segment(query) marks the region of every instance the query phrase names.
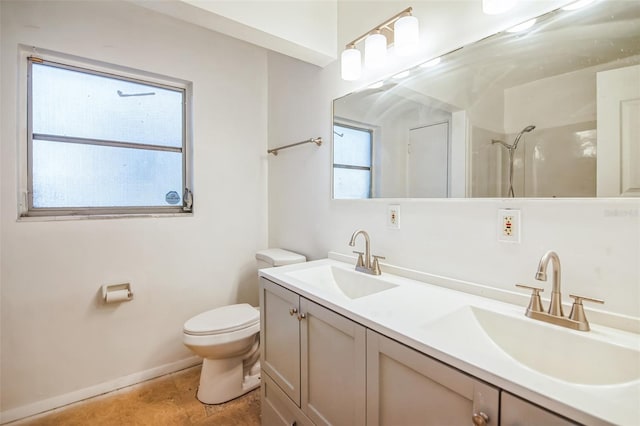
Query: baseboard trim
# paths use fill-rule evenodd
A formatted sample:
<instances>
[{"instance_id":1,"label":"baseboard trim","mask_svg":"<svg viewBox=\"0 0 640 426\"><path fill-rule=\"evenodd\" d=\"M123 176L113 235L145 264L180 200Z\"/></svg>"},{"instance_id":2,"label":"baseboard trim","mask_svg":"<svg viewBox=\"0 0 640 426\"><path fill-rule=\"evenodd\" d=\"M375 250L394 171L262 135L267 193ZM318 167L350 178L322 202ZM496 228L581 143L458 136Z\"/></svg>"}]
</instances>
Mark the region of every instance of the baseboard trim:
<instances>
[{"instance_id":1,"label":"baseboard trim","mask_svg":"<svg viewBox=\"0 0 640 426\"><path fill-rule=\"evenodd\" d=\"M188 358L132 374L93 386L26 405L0 412L0 424L4 424L22 419L39 414L77 402L90 398L105 394L119 389L130 386L196 365L202 362L201 357L193 356Z\"/></svg>"}]
</instances>

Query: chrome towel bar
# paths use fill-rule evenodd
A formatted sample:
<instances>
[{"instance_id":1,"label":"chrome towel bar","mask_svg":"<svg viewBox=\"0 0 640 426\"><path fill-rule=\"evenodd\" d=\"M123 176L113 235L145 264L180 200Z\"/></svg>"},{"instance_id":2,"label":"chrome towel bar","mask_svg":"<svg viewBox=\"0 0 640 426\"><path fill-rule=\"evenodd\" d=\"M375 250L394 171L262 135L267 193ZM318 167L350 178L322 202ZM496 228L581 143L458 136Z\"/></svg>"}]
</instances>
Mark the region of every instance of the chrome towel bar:
<instances>
[{"instance_id":1,"label":"chrome towel bar","mask_svg":"<svg viewBox=\"0 0 640 426\"><path fill-rule=\"evenodd\" d=\"M316 138L311 138L307 140L287 145L268 150L267 153L270 154L278 155L278 151L284 149L308 143L314 143L318 146L322 145L322 140L321 136Z\"/></svg>"}]
</instances>

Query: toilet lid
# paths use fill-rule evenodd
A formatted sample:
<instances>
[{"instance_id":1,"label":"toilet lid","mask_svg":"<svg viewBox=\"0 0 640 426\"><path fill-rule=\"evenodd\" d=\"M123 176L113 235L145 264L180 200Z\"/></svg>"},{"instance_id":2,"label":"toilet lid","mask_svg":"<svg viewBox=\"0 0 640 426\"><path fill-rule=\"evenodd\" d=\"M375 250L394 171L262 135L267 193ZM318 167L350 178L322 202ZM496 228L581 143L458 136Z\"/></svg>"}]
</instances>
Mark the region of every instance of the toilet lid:
<instances>
[{"instance_id":1,"label":"toilet lid","mask_svg":"<svg viewBox=\"0 0 640 426\"><path fill-rule=\"evenodd\" d=\"M193 335L210 335L230 332L242 329L259 323L259 319L260 315L259 310L246 303L225 306L204 312L186 321L184 325L184 332Z\"/></svg>"}]
</instances>

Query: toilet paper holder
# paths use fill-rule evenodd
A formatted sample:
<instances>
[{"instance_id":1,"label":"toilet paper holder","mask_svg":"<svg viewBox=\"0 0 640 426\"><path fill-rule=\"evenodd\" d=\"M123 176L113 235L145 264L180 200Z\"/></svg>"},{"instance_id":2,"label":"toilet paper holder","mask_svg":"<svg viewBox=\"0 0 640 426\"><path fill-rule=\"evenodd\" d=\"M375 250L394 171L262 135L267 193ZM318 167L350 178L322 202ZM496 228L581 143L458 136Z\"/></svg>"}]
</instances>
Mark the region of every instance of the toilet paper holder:
<instances>
[{"instance_id":1,"label":"toilet paper holder","mask_svg":"<svg viewBox=\"0 0 640 426\"><path fill-rule=\"evenodd\" d=\"M102 297L104 303L114 303L126 301L129 301L133 299L133 294L130 283L121 283L119 284L106 284L101 287Z\"/></svg>"}]
</instances>

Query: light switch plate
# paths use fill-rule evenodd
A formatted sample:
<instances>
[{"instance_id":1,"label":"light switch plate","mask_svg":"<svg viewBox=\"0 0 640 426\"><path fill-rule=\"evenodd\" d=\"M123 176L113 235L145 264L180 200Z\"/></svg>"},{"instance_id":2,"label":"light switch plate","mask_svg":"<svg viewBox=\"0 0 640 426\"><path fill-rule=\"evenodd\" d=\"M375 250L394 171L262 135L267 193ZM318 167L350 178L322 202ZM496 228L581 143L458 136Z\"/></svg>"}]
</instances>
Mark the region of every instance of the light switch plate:
<instances>
[{"instance_id":1,"label":"light switch plate","mask_svg":"<svg viewBox=\"0 0 640 426\"><path fill-rule=\"evenodd\" d=\"M498 209L497 232L497 239L501 242L520 243L521 231L520 209Z\"/></svg>"}]
</instances>

